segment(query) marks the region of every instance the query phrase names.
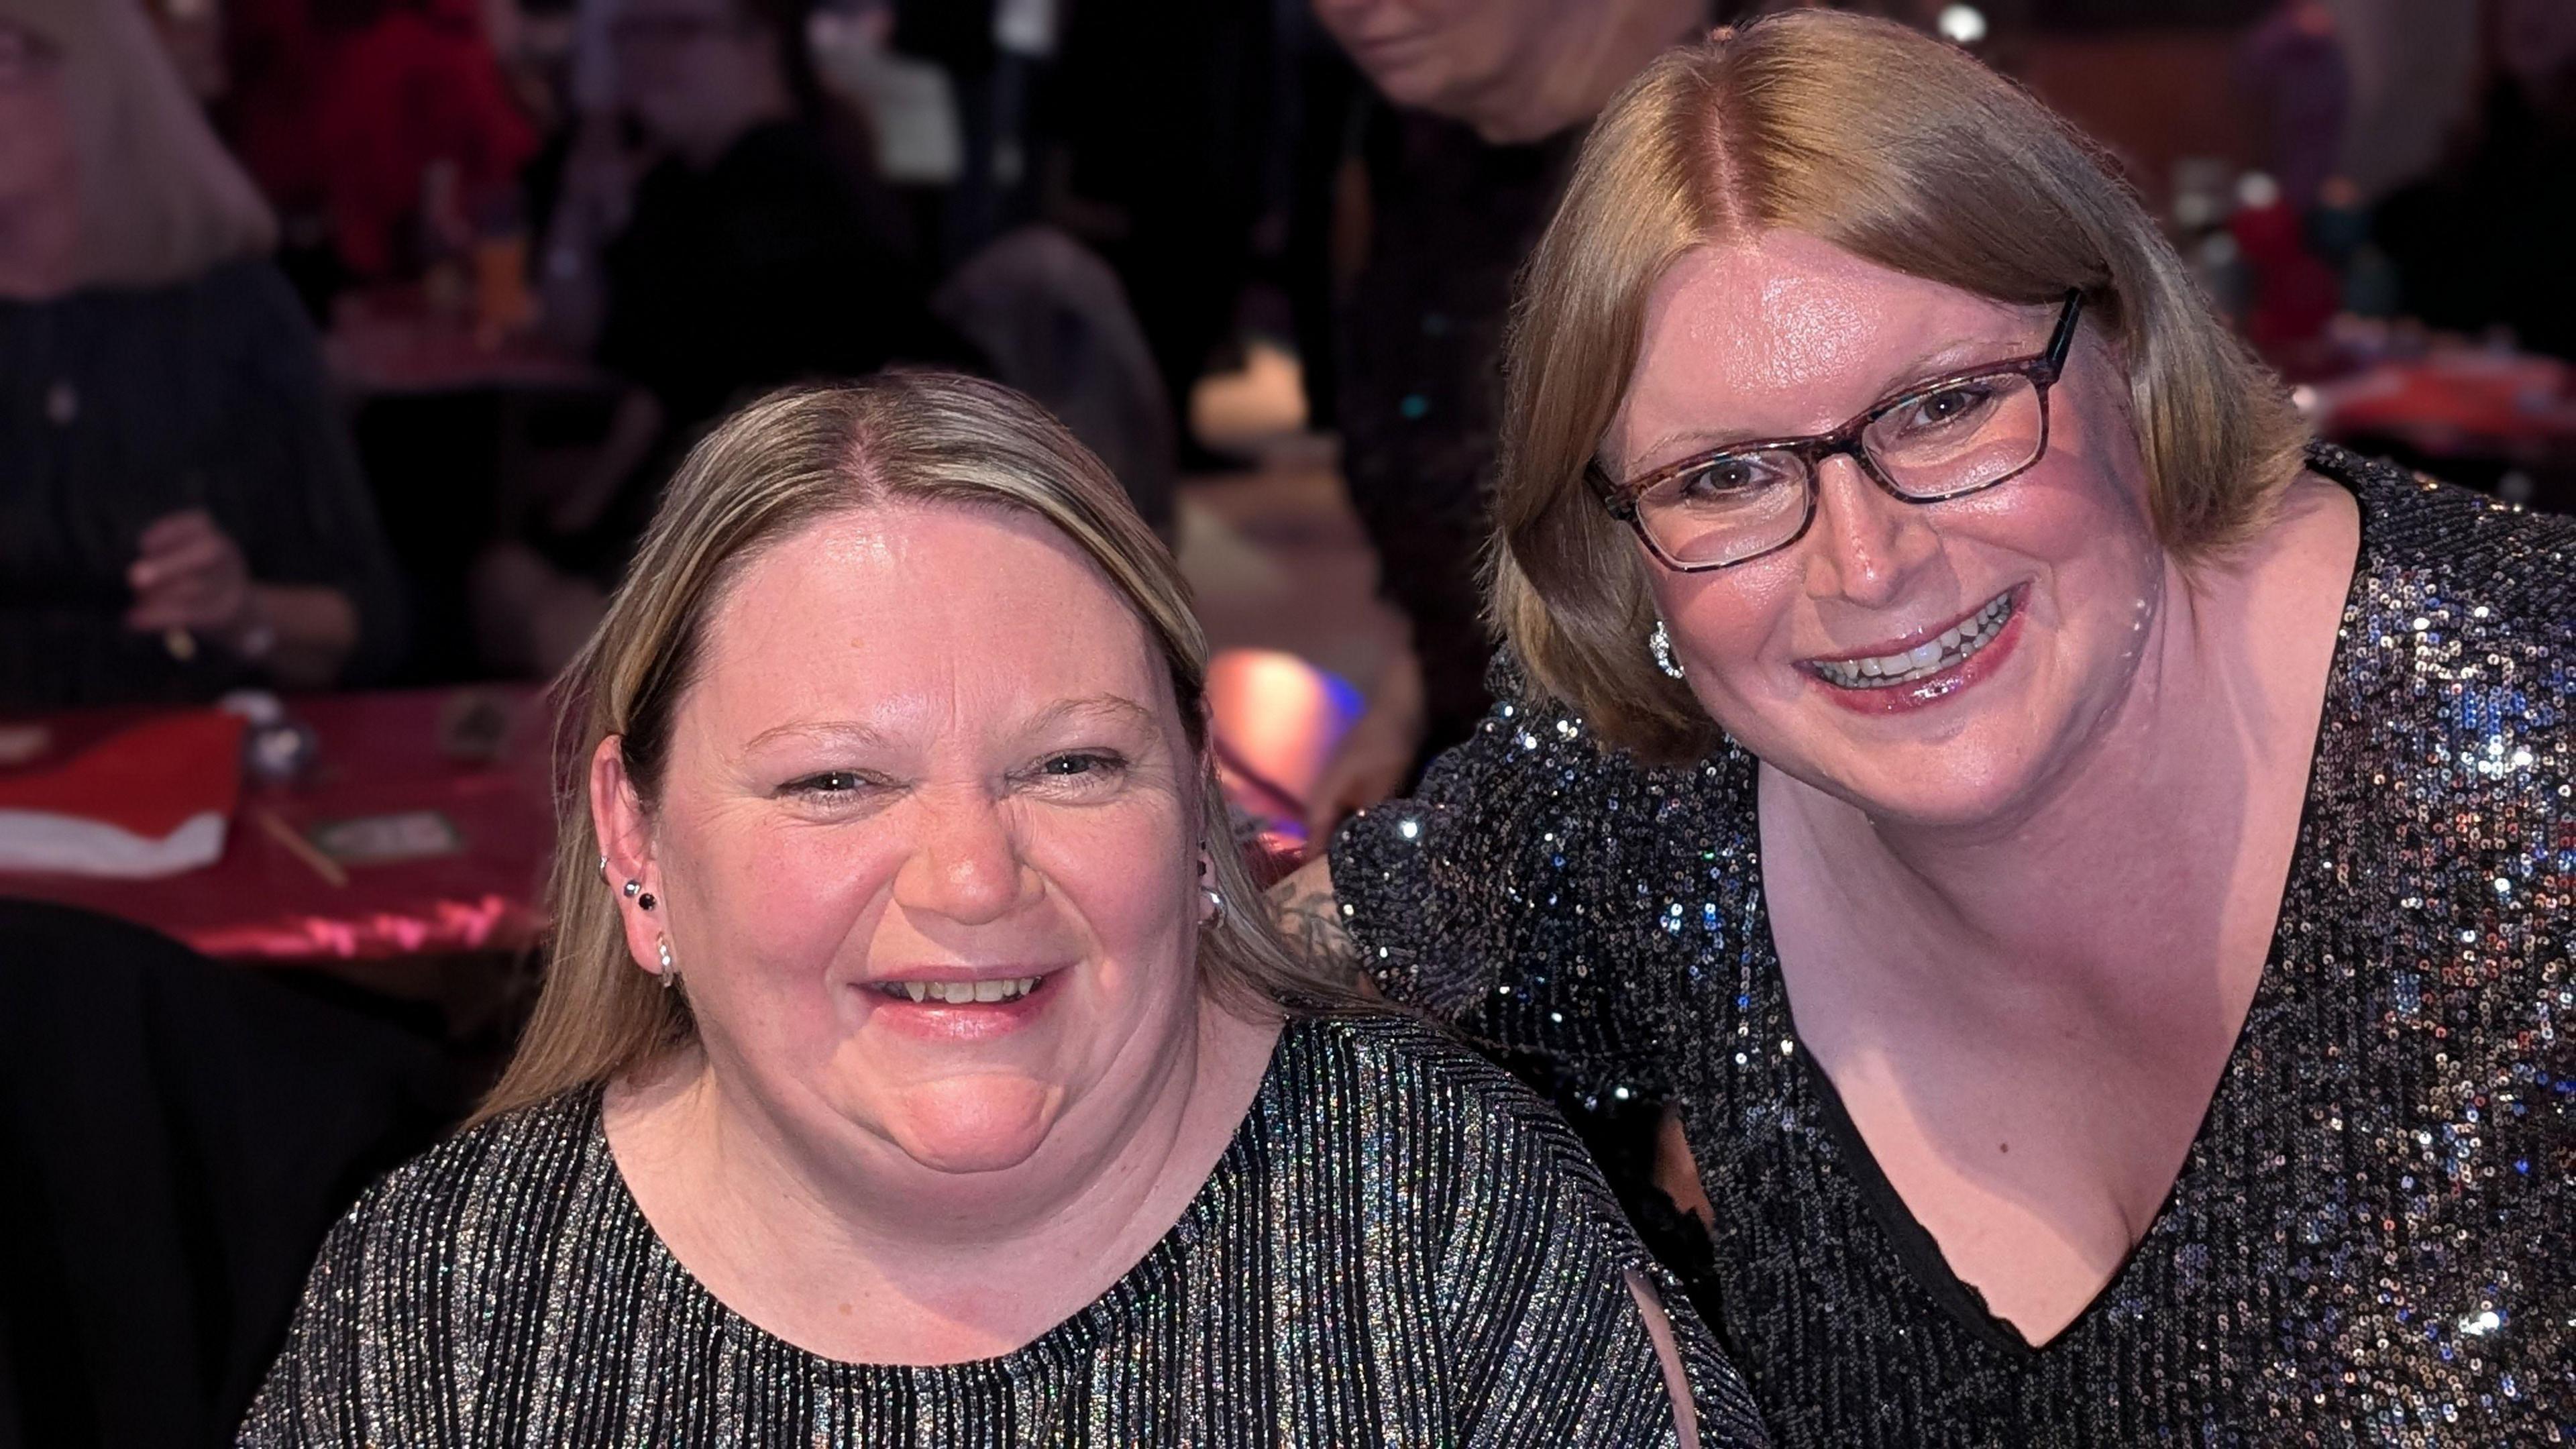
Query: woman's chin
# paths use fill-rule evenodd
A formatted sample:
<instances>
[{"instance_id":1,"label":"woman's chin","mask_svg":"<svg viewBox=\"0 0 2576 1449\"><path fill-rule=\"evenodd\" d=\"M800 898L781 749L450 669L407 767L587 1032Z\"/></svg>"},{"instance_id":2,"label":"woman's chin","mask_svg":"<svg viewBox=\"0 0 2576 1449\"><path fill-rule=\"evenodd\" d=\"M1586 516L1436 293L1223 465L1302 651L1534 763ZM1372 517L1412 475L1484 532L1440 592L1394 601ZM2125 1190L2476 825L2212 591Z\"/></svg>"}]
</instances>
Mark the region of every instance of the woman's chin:
<instances>
[{"instance_id":1,"label":"woman's chin","mask_svg":"<svg viewBox=\"0 0 2576 1449\"><path fill-rule=\"evenodd\" d=\"M979 1075L939 1082L907 1091L884 1125L887 1134L906 1155L933 1171L966 1174L1004 1171L1019 1166L1036 1154L1057 1118L1063 1095L1060 1086L1027 1078L1001 1075Z\"/></svg>"}]
</instances>

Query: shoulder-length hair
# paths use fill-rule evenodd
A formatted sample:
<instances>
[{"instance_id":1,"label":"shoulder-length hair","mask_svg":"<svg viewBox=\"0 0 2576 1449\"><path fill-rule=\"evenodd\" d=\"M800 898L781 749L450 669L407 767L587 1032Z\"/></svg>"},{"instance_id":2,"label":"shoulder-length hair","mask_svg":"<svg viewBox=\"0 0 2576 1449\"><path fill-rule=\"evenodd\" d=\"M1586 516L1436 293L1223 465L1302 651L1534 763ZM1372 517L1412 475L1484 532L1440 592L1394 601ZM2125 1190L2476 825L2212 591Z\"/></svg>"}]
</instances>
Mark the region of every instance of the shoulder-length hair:
<instances>
[{"instance_id":1,"label":"shoulder-length hair","mask_svg":"<svg viewBox=\"0 0 2576 1449\"><path fill-rule=\"evenodd\" d=\"M649 811L658 797L675 718L699 670L708 620L741 570L768 546L827 516L902 502L1007 510L1039 518L1080 548L1124 600L1166 668L1189 745L1200 755L1198 838L1207 842L1220 909L1198 936L1203 985L1239 1008L1277 1011L1283 1001L1330 999L1337 991L1277 934L1240 854L1207 741L1206 640L1177 566L1100 461L1032 400L1002 385L943 372L892 372L855 385L779 392L731 416L693 449L678 472L601 624L559 681L557 844L548 896L552 928L546 978L516 1054L477 1117L487 1117L651 1065L694 1036L684 992L666 991L631 960L614 893L602 881L589 789L589 760L603 739L619 738L627 774Z\"/></svg>"},{"instance_id":2,"label":"shoulder-length hair","mask_svg":"<svg viewBox=\"0 0 2576 1449\"><path fill-rule=\"evenodd\" d=\"M82 247L78 286L141 289L177 284L233 261L268 255L276 246L278 225L256 187L213 132L136 0L0 0L0 22L23 27L60 51L62 89L75 150Z\"/></svg>"},{"instance_id":3,"label":"shoulder-length hair","mask_svg":"<svg viewBox=\"0 0 2576 1449\"><path fill-rule=\"evenodd\" d=\"M1662 56L1616 98L1586 140L1563 203L1527 268L1507 352L1507 400L1489 601L1500 630L1535 685L1585 714L1606 740L1656 762L1699 758L1717 745L1720 732L1686 689L1651 666L1643 641L1656 619L1638 549L1582 481L1630 382L1651 287L1689 249L1785 227L1825 241L1878 265L2010 304L2045 305L2080 287L2123 364L2158 538L2181 558L2202 557L2255 533L2299 468L2308 431L2278 382L2227 332L2152 221L2087 140L2021 89L1952 47L1891 22L1826 11L1783 13Z\"/></svg>"}]
</instances>

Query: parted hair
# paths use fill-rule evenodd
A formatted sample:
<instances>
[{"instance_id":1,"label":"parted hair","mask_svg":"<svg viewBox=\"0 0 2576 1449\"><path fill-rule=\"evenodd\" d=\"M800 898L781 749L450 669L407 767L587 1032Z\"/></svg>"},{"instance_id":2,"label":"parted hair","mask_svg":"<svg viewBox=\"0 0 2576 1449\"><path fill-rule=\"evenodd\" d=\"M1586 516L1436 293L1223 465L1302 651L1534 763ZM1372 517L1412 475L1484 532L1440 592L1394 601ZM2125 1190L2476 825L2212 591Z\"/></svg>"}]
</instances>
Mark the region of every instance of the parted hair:
<instances>
[{"instance_id":1,"label":"parted hair","mask_svg":"<svg viewBox=\"0 0 2576 1449\"><path fill-rule=\"evenodd\" d=\"M1239 852L1207 744L1205 637L1176 564L1100 461L1037 404L1009 387L969 377L925 371L887 373L854 385L784 391L749 405L717 427L686 456L599 628L557 682L557 844L547 896L551 925L543 984L520 1045L477 1120L648 1066L694 1036L685 990L667 991L631 959L615 893L601 878L587 767L601 740L619 738L627 775L649 812L656 806L678 707L700 671L709 620L742 570L769 546L830 515L901 502L995 509L1037 516L1079 547L1125 601L1167 669L1187 740L1200 757L1201 832L1222 906L1197 938L1203 987L1251 1010L1335 994L1332 982L1279 936Z\"/></svg>"},{"instance_id":2,"label":"parted hair","mask_svg":"<svg viewBox=\"0 0 2576 1449\"><path fill-rule=\"evenodd\" d=\"M1889 269L2011 304L2045 306L2078 287L2122 366L2159 541L2185 561L2219 552L2259 531L2298 470L2310 433L2282 387L2213 313L2182 262L2094 145L2023 90L1950 45L1887 20L1804 9L1772 16L1662 55L1616 97L1585 140L1564 201L1525 270L1507 348L1507 398L1489 595L1495 622L1533 685L1584 713L1605 740L1658 763L1701 758L1719 743L1719 730L1683 685L1659 673L1643 644L1656 618L1639 549L1583 481L1629 384L1651 289L1668 266L1692 247L1794 229Z\"/></svg>"}]
</instances>

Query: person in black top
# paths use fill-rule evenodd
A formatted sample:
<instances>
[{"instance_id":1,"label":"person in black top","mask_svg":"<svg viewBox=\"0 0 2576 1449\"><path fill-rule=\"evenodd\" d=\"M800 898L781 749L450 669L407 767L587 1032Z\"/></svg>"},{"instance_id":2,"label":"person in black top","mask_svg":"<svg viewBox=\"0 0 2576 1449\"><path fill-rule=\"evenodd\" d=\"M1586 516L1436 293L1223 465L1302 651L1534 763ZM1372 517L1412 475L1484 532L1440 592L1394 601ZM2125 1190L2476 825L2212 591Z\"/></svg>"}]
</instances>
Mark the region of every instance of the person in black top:
<instances>
[{"instance_id":1,"label":"person in black top","mask_svg":"<svg viewBox=\"0 0 2576 1449\"><path fill-rule=\"evenodd\" d=\"M307 688L366 679L388 667L400 649L395 580L354 455L328 396L317 346L294 295L267 260L275 225L247 179L217 144L139 10L127 0L0 0L0 356L0 703L18 707L205 698L254 682Z\"/></svg>"},{"instance_id":2,"label":"person in black top","mask_svg":"<svg viewBox=\"0 0 2576 1449\"><path fill-rule=\"evenodd\" d=\"M1343 934L1382 989L1488 1042L1556 1063L1574 1102L1655 1102L1670 1112L1660 1182L1708 1224L1702 1298L1784 1445L2544 1443L2576 1429L2576 1141L2566 1105L2576 734L2576 528L2311 442L2283 387L2227 334L2158 230L2073 130L1961 52L1886 22L1799 11L1661 58L1600 120L1529 272L1511 350L1493 607L1509 642L1496 710L1408 799L1360 815L1288 894L1296 918Z\"/></svg>"},{"instance_id":3,"label":"person in black top","mask_svg":"<svg viewBox=\"0 0 2576 1449\"><path fill-rule=\"evenodd\" d=\"M1490 702L1480 675L1493 641L1480 617L1477 556L1486 534L1501 386L1497 367L1511 283L1560 197L1577 139L1596 110L1656 52L1740 5L1697 0L1527 0L1432 9L1384 0L1316 0L1315 13L1375 88L1360 140L1368 177L1369 250L1340 318L1335 407L1350 498L1379 557L1381 590L1409 620L1410 640L1366 687L1369 707L1309 800L1310 830L1319 840L1346 814L1401 789L1430 755L1465 738Z\"/></svg>"},{"instance_id":4,"label":"person in black top","mask_svg":"<svg viewBox=\"0 0 2576 1449\"><path fill-rule=\"evenodd\" d=\"M562 196L544 247L548 301L571 334L587 333L598 361L635 388L620 413L602 464L552 510L561 537L547 551L604 581L615 578L679 452L728 407L755 393L799 380L855 378L898 361L970 365L974 350L930 314L928 279L915 263L894 202L877 183L855 119L826 100L811 72L802 0L620 0L611 28L620 111L642 144L629 148L616 120L595 117L565 160Z\"/></svg>"}]
</instances>

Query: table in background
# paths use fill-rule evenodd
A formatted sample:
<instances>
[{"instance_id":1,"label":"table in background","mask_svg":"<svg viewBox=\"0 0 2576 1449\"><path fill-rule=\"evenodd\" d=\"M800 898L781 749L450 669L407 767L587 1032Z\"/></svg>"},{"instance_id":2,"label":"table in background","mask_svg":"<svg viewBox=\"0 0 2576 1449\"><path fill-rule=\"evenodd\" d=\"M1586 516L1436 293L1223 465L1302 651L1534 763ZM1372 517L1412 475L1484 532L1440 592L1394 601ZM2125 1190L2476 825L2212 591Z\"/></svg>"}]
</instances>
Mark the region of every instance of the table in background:
<instances>
[{"instance_id":1,"label":"table in background","mask_svg":"<svg viewBox=\"0 0 2576 1449\"><path fill-rule=\"evenodd\" d=\"M454 691L426 690L292 699L288 716L313 728L321 747L307 780L287 787L247 781L217 864L158 880L126 881L21 873L0 874L0 894L55 901L122 917L168 934L211 956L273 966L373 967L399 959L519 952L534 941L540 924L539 901L553 837L544 715L531 688L519 686L477 690L510 713L500 757L488 764L450 758L440 745L440 718ZM424 810L444 814L463 841L454 854L395 862L346 865L347 884L336 885L262 826L263 811L301 832L323 822ZM46 719L55 739L39 768L147 717L146 712L102 709ZM339 969L338 974L365 980L368 972Z\"/></svg>"}]
</instances>

